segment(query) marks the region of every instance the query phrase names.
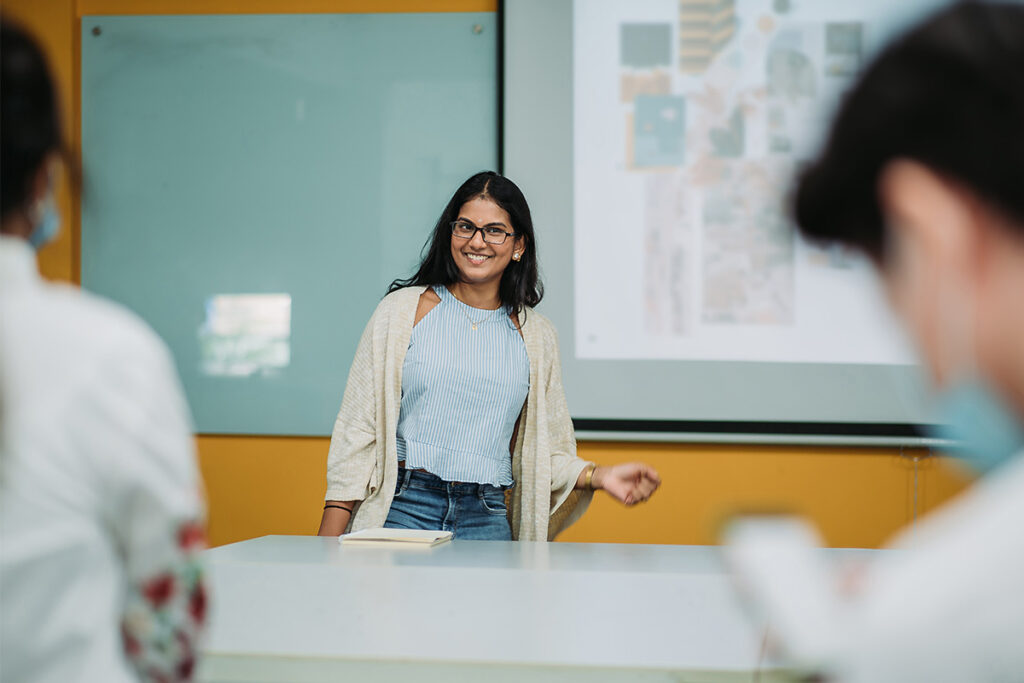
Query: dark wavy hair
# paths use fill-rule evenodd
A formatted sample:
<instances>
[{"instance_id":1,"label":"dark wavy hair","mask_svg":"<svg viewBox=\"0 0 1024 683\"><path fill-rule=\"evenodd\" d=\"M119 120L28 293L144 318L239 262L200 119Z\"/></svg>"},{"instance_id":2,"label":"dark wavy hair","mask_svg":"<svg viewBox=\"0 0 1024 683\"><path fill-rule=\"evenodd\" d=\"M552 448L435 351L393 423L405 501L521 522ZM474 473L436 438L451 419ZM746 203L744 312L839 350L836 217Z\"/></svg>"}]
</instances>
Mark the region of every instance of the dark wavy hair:
<instances>
[{"instance_id":1,"label":"dark wavy hair","mask_svg":"<svg viewBox=\"0 0 1024 683\"><path fill-rule=\"evenodd\" d=\"M940 11L883 50L843 100L822 155L799 176L793 208L794 217L802 233L813 241L842 243L864 252L880 267L886 261L886 227L877 184L887 164L898 158L912 159L965 187L1007 216L1024 237L1024 194L1021 184L1024 173L1024 7L1014 4L965 1Z\"/></svg>"},{"instance_id":2,"label":"dark wavy hair","mask_svg":"<svg viewBox=\"0 0 1024 683\"><path fill-rule=\"evenodd\" d=\"M24 209L32 191L31 184L49 153L62 151L63 144L55 89L44 54L36 42L23 30L6 17L0 17L0 179L0 218L5 219L11 211Z\"/></svg>"},{"instance_id":3,"label":"dark wavy hair","mask_svg":"<svg viewBox=\"0 0 1024 683\"><path fill-rule=\"evenodd\" d=\"M523 237L523 250L519 261L511 261L502 276L499 287L499 298L505 307L517 315L525 307L533 307L542 300L543 287L539 277L536 253L536 242L530 210L523 193L512 181L492 171L485 171L473 175L458 188L445 207L421 253L422 260L415 274L407 279L397 279L391 283L388 292L411 286L449 285L458 282L460 274L451 254L451 223L456 220L463 205L476 197L484 197L494 202L509 214L516 237Z\"/></svg>"}]
</instances>

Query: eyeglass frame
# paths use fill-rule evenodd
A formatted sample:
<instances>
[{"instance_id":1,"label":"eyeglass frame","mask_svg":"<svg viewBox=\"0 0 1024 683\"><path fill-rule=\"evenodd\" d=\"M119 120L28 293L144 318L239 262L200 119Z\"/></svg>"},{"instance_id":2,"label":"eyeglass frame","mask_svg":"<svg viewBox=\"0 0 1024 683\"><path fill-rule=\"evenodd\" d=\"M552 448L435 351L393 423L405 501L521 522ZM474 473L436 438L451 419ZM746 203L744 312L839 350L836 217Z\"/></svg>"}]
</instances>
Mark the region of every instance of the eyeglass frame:
<instances>
[{"instance_id":1,"label":"eyeglass frame","mask_svg":"<svg viewBox=\"0 0 1024 683\"><path fill-rule=\"evenodd\" d=\"M458 219L450 222L450 227L452 236L460 239L472 240L478 231L481 233L482 238L485 243L495 245L501 245L505 243L509 237L515 237L519 234L515 232L507 232L494 225L478 226L463 219ZM501 242L491 242L486 239L487 235L484 231L488 229L498 229L504 236ZM472 227L473 233L467 236L456 235L455 230L460 225Z\"/></svg>"}]
</instances>

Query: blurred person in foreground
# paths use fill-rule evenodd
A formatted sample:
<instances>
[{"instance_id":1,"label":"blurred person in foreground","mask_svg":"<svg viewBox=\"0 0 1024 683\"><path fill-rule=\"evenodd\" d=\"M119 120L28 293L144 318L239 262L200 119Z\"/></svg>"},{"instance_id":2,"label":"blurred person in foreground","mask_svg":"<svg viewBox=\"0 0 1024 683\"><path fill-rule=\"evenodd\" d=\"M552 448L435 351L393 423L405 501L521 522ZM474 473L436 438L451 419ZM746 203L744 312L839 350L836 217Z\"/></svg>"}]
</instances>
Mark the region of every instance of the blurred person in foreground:
<instances>
[{"instance_id":1,"label":"blurred person in foreground","mask_svg":"<svg viewBox=\"0 0 1024 683\"><path fill-rule=\"evenodd\" d=\"M812 241L845 245L867 254L880 274L891 306L915 343L932 381L944 426L939 434L962 443L964 460L984 476L965 494L904 534L893 545L900 550L883 554L867 568L853 596L839 597L821 629L804 630L811 612L783 614L788 609L753 561L738 567L741 585L757 585L769 624L787 623L808 638L781 636L782 647L800 663L841 681L1024 682L1024 455L1021 426L1024 422L1024 5L966 2L942 10L883 50L844 99L822 154L800 176L795 197L795 219L802 233ZM785 566L784 550L764 544L760 558ZM789 597L807 598L807 582ZM743 549L735 541L726 554Z\"/></svg>"},{"instance_id":2,"label":"blurred person in foreground","mask_svg":"<svg viewBox=\"0 0 1024 683\"><path fill-rule=\"evenodd\" d=\"M13 682L74 682L181 681L193 678L197 642L205 617L205 595L197 555L203 544L201 497L189 417L170 355L152 331L126 310L67 286L44 283L37 272L35 250L54 237L59 224L52 193L60 169L62 144L54 84L41 50L32 38L5 19L0 19L0 122L2 213L0 220L0 680Z\"/></svg>"}]
</instances>

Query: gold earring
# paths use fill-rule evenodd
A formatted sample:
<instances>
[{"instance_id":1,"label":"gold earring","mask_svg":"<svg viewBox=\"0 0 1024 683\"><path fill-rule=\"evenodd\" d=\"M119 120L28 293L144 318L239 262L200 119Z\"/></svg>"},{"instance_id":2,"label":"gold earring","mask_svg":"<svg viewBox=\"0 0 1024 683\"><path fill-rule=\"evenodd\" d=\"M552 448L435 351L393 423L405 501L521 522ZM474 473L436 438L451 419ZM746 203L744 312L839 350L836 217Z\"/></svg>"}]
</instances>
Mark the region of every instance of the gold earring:
<instances>
[{"instance_id":1,"label":"gold earring","mask_svg":"<svg viewBox=\"0 0 1024 683\"><path fill-rule=\"evenodd\" d=\"M513 257L514 260L519 261L520 257L520 253L518 252L514 252Z\"/></svg>"}]
</instances>

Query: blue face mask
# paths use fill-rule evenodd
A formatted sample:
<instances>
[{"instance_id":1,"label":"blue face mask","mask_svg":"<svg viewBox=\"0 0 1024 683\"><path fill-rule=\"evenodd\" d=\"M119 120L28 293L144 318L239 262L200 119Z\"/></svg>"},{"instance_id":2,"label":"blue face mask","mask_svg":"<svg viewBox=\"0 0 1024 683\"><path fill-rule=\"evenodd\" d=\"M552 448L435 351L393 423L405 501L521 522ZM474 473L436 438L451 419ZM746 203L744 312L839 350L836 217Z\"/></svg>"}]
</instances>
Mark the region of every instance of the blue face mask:
<instances>
[{"instance_id":1,"label":"blue face mask","mask_svg":"<svg viewBox=\"0 0 1024 683\"><path fill-rule=\"evenodd\" d=\"M57 236L60 224L60 217L57 211L52 198L46 201L40 218L33 229L28 238L29 243L37 251L50 242Z\"/></svg>"},{"instance_id":2,"label":"blue face mask","mask_svg":"<svg viewBox=\"0 0 1024 683\"><path fill-rule=\"evenodd\" d=\"M938 397L938 417L942 423L932 426L932 436L961 444L951 453L980 474L988 473L1024 449L1024 429L1017 418L997 396L980 380L961 382L942 392Z\"/></svg>"}]
</instances>

